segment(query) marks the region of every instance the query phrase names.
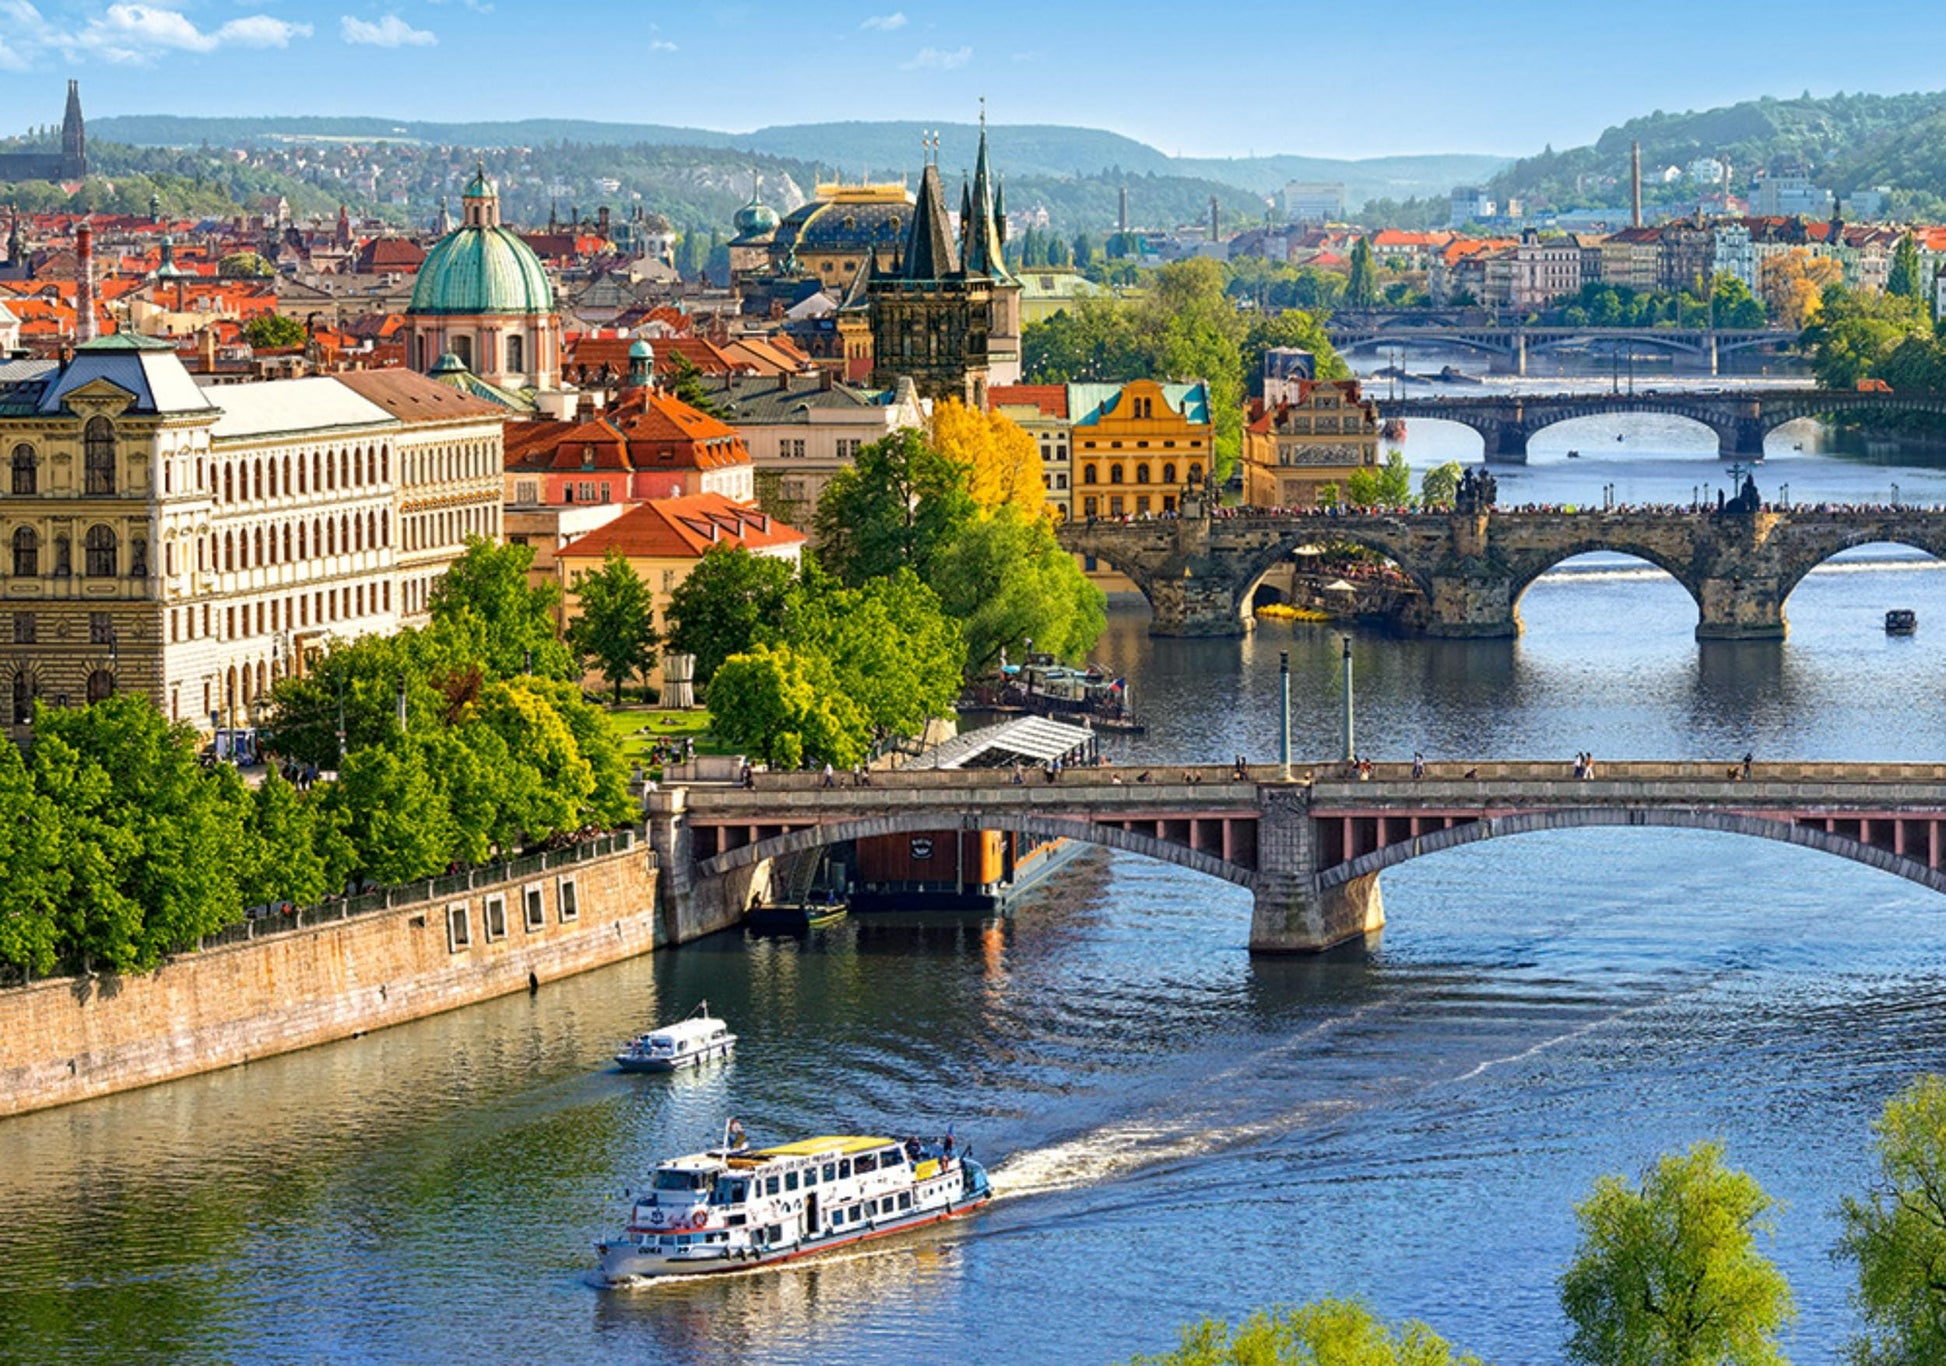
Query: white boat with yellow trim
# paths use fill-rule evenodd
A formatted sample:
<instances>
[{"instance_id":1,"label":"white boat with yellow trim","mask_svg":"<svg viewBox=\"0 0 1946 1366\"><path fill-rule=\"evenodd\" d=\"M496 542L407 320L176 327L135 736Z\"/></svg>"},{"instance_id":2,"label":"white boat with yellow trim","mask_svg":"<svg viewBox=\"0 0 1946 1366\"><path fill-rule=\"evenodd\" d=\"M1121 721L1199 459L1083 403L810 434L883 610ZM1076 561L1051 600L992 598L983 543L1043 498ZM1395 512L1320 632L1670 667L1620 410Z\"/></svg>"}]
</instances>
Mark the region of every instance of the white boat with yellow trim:
<instances>
[{"instance_id":1,"label":"white boat with yellow trim","mask_svg":"<svg viewBox=\"0 0 1946 1366\"><path fill-rule=\"evenodd\" d=\"M635 1204L623 1235L597 1244L601 1277L609 1284L744 1270L892 1234L966 1213L992 1199L985 1168L956 1150L951 1134L933 1141L856 1135L823 1136L758 1150L732 1144L660 1163Z\"/></svg>"}]
</instances>

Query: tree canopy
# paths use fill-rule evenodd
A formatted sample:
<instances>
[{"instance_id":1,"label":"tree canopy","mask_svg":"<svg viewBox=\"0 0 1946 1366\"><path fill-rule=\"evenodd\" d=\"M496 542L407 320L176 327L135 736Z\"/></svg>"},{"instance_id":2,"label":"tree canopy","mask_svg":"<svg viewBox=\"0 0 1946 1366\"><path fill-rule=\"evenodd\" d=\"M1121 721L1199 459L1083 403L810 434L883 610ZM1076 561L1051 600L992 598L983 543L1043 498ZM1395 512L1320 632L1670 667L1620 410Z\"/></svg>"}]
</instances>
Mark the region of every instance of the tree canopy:
<instances>
[{"instance_id":1,"label":"tree canopy","mask_svg":"<svg viewBox=\"0 0 1946 1366\"><path fill-rule=\"evenodd\" d=\"M584 662L592 661L611 685L616 703L621 701L623 685L654 666L656 637L650 593L618 547L609 549L600 570L576 575L572 585L579 612L566 631L568 644Z\"/></svg>"},{"instance_id":2,"label":"tree canopy","mask_svg":"<svg viewBox=\"0 0 1946 1366\"><path fill-rule=\"evenodd\" d=\"M666 644L669 650L695 656L694 680L699 689L704 688L727 657L742 652L784 623L795 579L792 565L784 559L752 555L744 546L713 545L672 593L667 615L670 624Z\"/></svg>"},{"instance_id":3,"label":"tree canopy","mask_svg":"<svg viewBox=\"0 0 1946 1366\"><path fill-rule=\"evenodd\" d=\"M1757 1235L1770 1233L1776 1204L1751 1175L1724 1166L1722 1144L1702 1141L1683 1154L1664 1155L1636 1184L1606 1175L1574 1210L1581 1235L1573 1261L1560 1279L1561 1303L1572 1330L1565 1349L1569 1359L1595 1366L1769 1366L1783 1362L1777 1337L1796 1312L1785 1275L1757 1249Z\"/></svg>"},{"instance_id":4,"label":"tree canopy","mask_svg":"<svg viewBox=\"0 0 1946 1366\"><path fill-rule=\"evenodd\" d=\"M510 543L501 545L476 535L467 539L467 551L454 561L432 595L429 606L433 621L477 634L480 662L492 675L503 676L526 672L565 680L579 675L566 644L556 636L556 620L562 596L558 584L550 580L534 585L529 579L534 553L532 547Z\"/></svg>"},{"instance_id":5,"label":"tree canopy","mask_svg":"<svg viewBox=\"0 0 1946 1366\"><path fill-rule=\"evenodd\" d=\"M1414 1319L1394 1327L1383 1322L1367 1305L1355 1300L1327 1299L1297 1308L1259 1311L1234 1330L1224 1321L1208 1319L1182 1330L1179 1348L1163 1355L1138 1357L1131 1366L1480 1366L1479 1357L1456 1350L1427 1325Z\"/></svg>"},{"instance_id":6,"label":"tree canopy","mask_svg":"<svg viewBox=\"0 0 1946 1366\"><path fill-rule=\"evenodd\" d=\"M1004 505L1012 506L1029 516L1040 515L1045 505L1046 491L1038 448L1030 434L1001 412L983 413L951 398L936 403L930 421L929 442L939 453L966 469L969 494L978 507L987 511Z\"/></svg>"},{"instance_id":7,"label":"tree canopy","mask_svg":"<svg viewBox=\"0 0 1946 1366\"><path fill-rule=\"evenodd\" d=\"M1852 1345L1852 1359L1864 1366L1928 1366L1946 1359L1946 1224L1946 1076L1923 1075L1888 1102L1874 1127L1879 1177L1864 1196L1845 1196L1839 1209L1843 1227L1838 1253L1857 1264L1859 1281L1853 1298L1867 1329Z\"/></svg>"},{"instance_id":8,"label":"tree canopy","mask_svg":"<svg viewBox=\"0 0 1946 1366\"><path fill-rule=\"evenodd\" d=\"M302 321L274 312L265 312L250 318L243 326L244 338L254 350L285 349L303 346L309 336Z\"/></svg>"},{"instance_id":9,"label":"tree canopy","mask_svg":"<svg viewBox=\"0 0 1946 1366\"><path fill-rule=\"evenodd\" d=\"M905 429L862 447L852 467L836 474L822 492L815 520L819 558L848 587L907 568L928 579L943 548L974 516L977 508L969 489L967 471L932 445L923 433Z\"/></svg>"}]
</instances>

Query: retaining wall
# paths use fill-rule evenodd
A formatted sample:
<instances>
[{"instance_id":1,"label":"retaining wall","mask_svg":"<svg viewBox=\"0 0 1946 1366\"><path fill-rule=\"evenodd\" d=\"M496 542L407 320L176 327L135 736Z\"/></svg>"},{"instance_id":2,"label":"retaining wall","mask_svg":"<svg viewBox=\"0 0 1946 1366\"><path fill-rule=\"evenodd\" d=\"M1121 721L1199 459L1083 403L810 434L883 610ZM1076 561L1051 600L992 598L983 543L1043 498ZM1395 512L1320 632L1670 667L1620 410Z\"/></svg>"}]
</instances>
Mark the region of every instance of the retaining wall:
<instances>
[{"instance_id":1,"label":"retaining wall","mask_svg":"<svg viewBox=\"0 0 1946 1366\"><path fill-rule=\"evenodd\" d=\"M168 1080L351 1036L521 990L649 951L664 941L657 934L656 858L639 834L627 832L588 844L285 917L254 921L145 975L56 979L0 990L0 1117Z\"/></svg>"}]
</instances>

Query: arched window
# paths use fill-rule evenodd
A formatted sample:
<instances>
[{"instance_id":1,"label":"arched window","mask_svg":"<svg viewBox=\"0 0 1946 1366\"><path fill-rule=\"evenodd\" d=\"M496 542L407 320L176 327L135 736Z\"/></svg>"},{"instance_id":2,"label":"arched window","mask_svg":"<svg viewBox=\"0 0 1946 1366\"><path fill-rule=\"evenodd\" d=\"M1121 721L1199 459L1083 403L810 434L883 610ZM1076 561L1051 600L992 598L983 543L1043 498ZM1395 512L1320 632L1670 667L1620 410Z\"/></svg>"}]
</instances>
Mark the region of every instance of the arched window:
<instances>
[{"instance_id":1,"label":"arched window","mask_svg":"<svg viewBox=\"0 0 1946 1366\"><path fill-rule=\"evenodd\" d=\"M31 724L32 719L32 708L35 689L29 674L23 669L15 674L12 683L13 722L17 725Z\"/></svg>"},{"instance_id":2,"label":"arched window","mask_svg":"<svg viewBox=\"0 0 1946 1366\"><path fill-rule=\"evenodd\" d=\"M367 535L366 542L367 546L376 549L379 545L379 517L376 511L368 513L367 519Z\"/></svg>"},{"instance_id":3,"label":"arched window","mask_svg":"<svg viewBox=\"0 0 1946 1366\"><path fill-rule=\"evenodd\" d=\"M234 467L226 463L224 467L224 501L227 503L235 501L234 482Z\"/></svg>"},{"instance_id":4,"label":"arched window","mask_svg":"<svg viewBox=\"0 0 1946 1366\"><path fill-rule=\"evenodd\" d=\"M1165 463L1162 468L1162 482L1166 485L1174 485L1176 481L1176 468L1173 463Z\"/></svg>"},{"instance_id":5,"label":"arched window","mask_svg":"<svg viewBox=\"0 0 1946 1366\"><path fill-rule=\"evenodd\" d=\"M85 492L90 495L113 494L115 490L115 442L113 424L105 417L97 416L89 420L84 429L84 450Z\"/></svg>"},{"instance_id":6,"label":"arched window","mask_svg":"<svg viewBox=\"0 0 1946 1366\"><path fill-rule=\"evenodd\" d=\"M310 553L306 524L299 522L297 529L297 559L302 560L308 558Z\"/></svg>"},{"instance_id":7,"label":"arched window","mask_svg":"<svg viewBox=\"0 0 1946 1366\"><path fill-rule=\"evenodd\" d=\"M380 546L390 546L389 510L382 510L379 515L380 537Z\"/></svg>"},{"instance_id":8,"label":"arched window","mask_svg":"<svg viewBox=\"0 0 1946 1366\"><path fill-rule=\"evenodd\" d=\"M1089 485L1098 484L1098 471L1096 466L1091 463L1083 467L1082 482Z\"/></svg>"},{"instance_id":9,"label":"arched window","mask_svg":"<svg viewBox=\"0 0 1946 1366\"><path fill-rule=\"evenodd\" d=\"M285 455L283 462L283 469L282 488L284 493L287 497L292 491L292 461L290 455ZM301 472L301 461L298 466Z\"/></svg>"},{"instance_id":10,"label":"arched window","mask_svg":"<svg viewBox=\"0 0 1946 1366\"><path fill-rule=\"evenodd\" d=\"M227 531L224 535L224 548L223 567L226 572L233 572L236 568L236 560L234 534Z\"/></svg>"},{"instance_id":11,"label":"arched window","mask_svg":"<svg viewBox=\"0 0 1946 1366\"><path fill-rule=\"evenodd\" d=\"M260 501L264 495L264 472L262 459L257 459L253 465L253 489L252 496Z\"/></svg>"},{"instance_id":12,"label":"arched window","mask_svg":"<svg viewBox=\"0 0 1946 1366\"><path fill-rule=\"evenodd\" d=\"M286 523L282 529L282 557L284 562L289 563L292 558L292 533L290 525Z\"/></svg>"},{"instance_id":13,"label":"arched window","mask_svg":"<svg viewBox=\"0 0 1946 1366\"><path fill-rule=\"evenodd\" d=\"M1109 483L1117 485L1124 483L1124 467L1118 463L1109 466Z\"/></svg>"},{"instance_id":14,"label":"arched window","mask_svg":"<svg viewBox=\"0 0 1946 1366\"><path fill-rule=\"evenodd\" d=\"M326 539L325 544L327 554L336 555L337 548L336 524L330 519L326 519L325 524Z\"/></svg>"},{"instance_id":15,"label":"arched window","mask_svg":"<svg viewBox=\"0 0 1946 1366\"><path fill-rule=\"evenodd\" d=\"M362 519L353 516L351 520L351 549L361 551L365 548L364 535L364 527Z\"/></svg>"},{"instance_id":16,"label":"arched window","mask_svg":"<svg viewBox=\"0 0 1946 1366\"><path fill-rule=\"evenodd\" d=\"M1149 467L1145 464L1138 464L1135 468L1135 483L1145 485L1149 483Z\"/></svg>"},{"instance_id":17,"label":"arched window","mask_svg":"<svg viewBox=\"0 0 1946 1366\"><path fill-rule=\"evenodd\" d=\"M18 577L38 577L40 572L38 537L34 529L27 526L18 527L12 536L13 560L13 574Z\"/></svg>"},{"instance_id":18,"label":"arched window","mask_svg":"<svg viewBox=\"0 0 1946 1366\"><path fill-rule=\"evenodd\" d=\"M146 578L149 572L148 561L148 541L144 538L138 537L131 540L131 555L129 573L132 578Z\"/></svg>"},{"instance_id":19,"label":"arched window","mask_svg":"<svg viewBox=\"0 0 1946 1366\"><path fill-rule=\"evenodd\" d=\"M525 371L524 356L524 338L517 334L506 337L506 370L511 373L519 373Z\"/></svg>"},{"instance_id":20,"label":"arched window","mask_svg":"<svg viewBox=\"0 0 1946 1366\"><path fill-rule=\"evenodd\" d=\"M12 454L12 477L11 490L14 495L31 495L37 493L37 458L33 447L23 442L14 448Z\"/></svg>"},{"instance_id":21,"label":"arched window","mask_svg":"<svg viewBox=\"0 0 1946 1366\"><path fill-rule=\"evenodd\" d=\"M1192 462L1188 468L1188 482L1192 484L1200 483L1202 479L1202 468L1199 463Z\"/></svg>"},{"instance_id":22,"label":"arched window","mask_svg":"<svg viewBox=\"0 0 1946 1366\"><path fill-rule=\"evenodd\" d=\"M351 459L350 452L342 449L339 453L339 485L347 488L351 486Z\"/></svg>"},{"instance_id":23,"label":"arched window","mask_svg":"<svg viewBox=\"0 0 1946 1366\"><path fill-rule=\"evenodd\" d=\"M254 532L254 552L252 563L260 566L266 563L264 535L263 530L260 526Z\"/></svg>"},{"instance_id":24,"label":"arched window","mask_svg":"<svg viewBox=\"0 0 1946 1366\"><path fill-rule=\"evenodd\" d=\"M54 561L53 572L56 577L66 578L71 576L71 541L66 535L56 535L54 542Z\"/></svg>"},{"instance_id":25,"label":"arched window","mask_svg":"<svg viewBox=\"0 0 1946 1366\"><path fill-rule=\"evenodd\" d=\"M103 701L114 694L115 690L113 675L107 669L95 669L89 675L87 681L87 700L90 705Z\"/></svg>"},{"instance_id":26,"label":"arched window","mask_svg":"<svg viewBox=\"0 0 1946 1366\"><path fill-rule=\"evenodd\" d=\"M85 563L86 575L90 578L113 578L117 572L117 539L112 529L105 525L98 524L89 528L85 538Z\"/></svg>"}]
</instances>

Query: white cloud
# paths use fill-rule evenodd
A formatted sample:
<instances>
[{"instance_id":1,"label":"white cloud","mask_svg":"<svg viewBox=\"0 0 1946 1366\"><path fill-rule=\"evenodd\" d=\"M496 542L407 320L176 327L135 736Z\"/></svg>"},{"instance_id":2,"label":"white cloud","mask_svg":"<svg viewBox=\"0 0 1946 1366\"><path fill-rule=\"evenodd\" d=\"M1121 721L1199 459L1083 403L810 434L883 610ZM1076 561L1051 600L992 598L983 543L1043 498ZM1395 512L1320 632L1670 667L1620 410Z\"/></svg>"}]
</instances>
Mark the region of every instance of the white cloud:
<instances>
[{"instance_id":1,"label":"white cloud","mask_svg":"<svg viewBox=\"0 0 1946 1366\"><path fill-rule=\"evenodd\" d=\"M889 32L905 27L907 23L907 18L902 11L867 17L860 25L861 29Z\"/></svg>"},{"instance_id":2,"label":"white cloud","mask_svg":"<svg viewBox=\"0 0 1946 1366\"><path fill-rule=\"evenodd\" d=\"M376 23L363 20L347 15L341 17L341 36L346 43L391 48L407 46L431 46L437 43L437 36L430 31L415 29L394 13L385 16Z\"/></svg>"},{"instance_id":3,"label":"white cloud","mask_svg":"<svg viewBox=\"0 0 1946 1366\"><path fill-rule=\"evenodd\" d=\"M652 52L674 52L678 50L678 46L673 42L661 39L650 40L648 50Z\"/></svg>"},{"instance_id":4,"label":"white cloud","mask_svg":"<svg viewBox=\"0 0 1946 1366\"><path fill-rule=\"evenodd\" d=\"M311 25L291 22L260 14L242 17L209 31L200 29L181 12L137 3L116 3L77 32L61 33L42 26L36 36L44 46L57 48L70 55L95 54L114 62L145 63L166 52L209 53L226 46L259 48L286 47L295 39L311 37ZM39 23L39 17L28 4L9 4L11 15Z\"/></svg>"},{"instance_id":5,"label":"white cloud","mask_svg":"<svg viewBox=\"0 0 1946 1366\"><path fill-rule=\"evenodd\" d=\"M963 67L969 63L973 56L973 49L968 45L949 51L941 50L929 46L922 49L910 60L900 65L906 70L930 70L949 71Z\"/></svg>"},{"instance_id":6,"label":"white cloud","mask_svg":"<svg viewBox=\"0 0 1946 1366\"><path fill-rule=\"evenodd\" d=\"M1027 50L1012 53L1009 60L1015 63L1029 63L1042 61L1044 57L1044 53L1038 50Z\"/></svg>"}]
</instances>

